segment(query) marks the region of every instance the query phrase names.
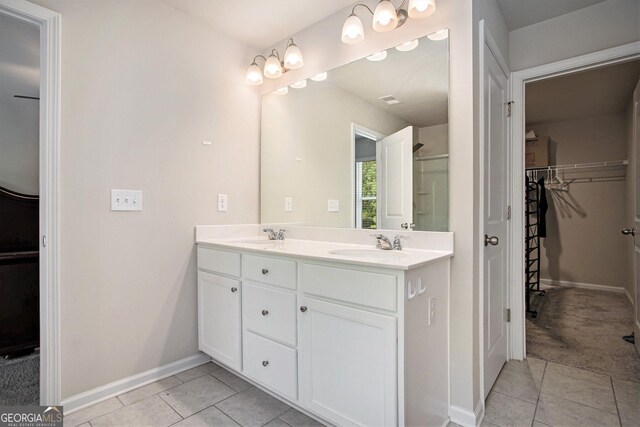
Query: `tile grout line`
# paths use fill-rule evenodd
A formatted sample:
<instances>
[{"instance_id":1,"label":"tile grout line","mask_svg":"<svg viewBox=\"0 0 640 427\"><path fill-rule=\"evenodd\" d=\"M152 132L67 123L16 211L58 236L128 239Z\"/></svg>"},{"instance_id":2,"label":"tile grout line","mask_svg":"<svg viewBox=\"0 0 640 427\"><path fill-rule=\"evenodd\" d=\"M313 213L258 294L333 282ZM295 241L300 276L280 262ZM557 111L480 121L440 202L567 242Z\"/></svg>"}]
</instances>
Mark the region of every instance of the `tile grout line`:
<instances>
[{"instance_id":1,"label":"tile grout line","mask_svg":"<svg viewBox=\"0 0 640 427\"><path fill-rule=\"evenodd\" d=\"M622 426L622 424L620 412L618 405L617 398L614 385L613 383L613 379L614 378L610 377L611 386L613 391L615 406L616 404L616 409L620 426Z\"/></svg>"},{"instance_id":2,"label":"tile grout line","mask_svg":"<svg viewBox=\"0 0 640 427\"><path fill-rule=\"evenodd\" d=\"M533 419L531 425L533 427L533 425L536 421L536 417L538 408L544 380L546 373L548 363L549 362L545 361L545 364L542 377L541 380L535 407Z\"/></svg>"},{"instance_id":3,"label":"tile grout line","mask_svg":"<svg viewBox=\"0 0 640 427\"><path fill-rule=\"evenodd\" d=\"M553 393L547 392L548 395L551 396L569 401L575 403L600 411L614 415L614 413L602 408L599 408L583 402L576 401L571 399L566 396L559 396ZM579 380L579 379L556 373L556 375L575 380ZM594 383L590 381L584 380L586 382L603 386L603 384ZM613 393L614 402L616 405L616 413L618 412L617 408L617 404L615 401L615 395Z\"/></svg>"}]
</instances>

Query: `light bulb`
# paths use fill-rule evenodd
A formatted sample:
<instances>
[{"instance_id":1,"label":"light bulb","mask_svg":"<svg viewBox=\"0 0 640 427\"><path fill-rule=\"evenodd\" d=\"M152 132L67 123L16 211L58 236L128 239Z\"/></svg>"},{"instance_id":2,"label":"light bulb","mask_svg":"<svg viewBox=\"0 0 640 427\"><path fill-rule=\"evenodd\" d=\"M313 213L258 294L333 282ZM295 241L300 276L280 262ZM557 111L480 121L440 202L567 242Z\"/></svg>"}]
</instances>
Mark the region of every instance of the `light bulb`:
<instances>
[{"instance_id":1,"label":"light bulb","mask_svg":"<svg viewBox=\"0 0 640 427\"><path fill-rule=\"evenodd\" d=\"M364 40L364 31L362 22L355 14L351 14L346 20L343 26L342 37L342 42L351 45L356 44Z\"/></svg>"},{"instance_id":2,"label":"light bulb","mask_svg":"<svg viewBox=\"0 0 640 427\"><path fill-rule=\"evenodd\" d=\"M435 4L435 0L410 0L408 6L408 13L409 17L414 18L424 18L429 16L434 13L436 8Z\"/></svg>"},{"instance_id":3,"label":"light bulb","mask_svg":"<svg viewBox=\"0 0 640 427\"><path fill-rule=\"evenodd\" d=\"M265 64L264 69L264 75L269 78L278 78L282 76L282 68L280 62L276 56L272 54L268 58Z\"/></svg>"},{"instance_id":4,"label":"light bulb","mask_svg":"<svg viewBox=\"0 0 640 427\"><path fill-rule=\"evenodd\" d=\"M285 52L284 60L284 64L285 68L290 69L297 69L301 68L304 64L302 54L298 46L292 42L287 48Z\"/></svg>"},{"instance_id":5,"label":"light bulb","mask_svg":"<svg viewBox=\"0 0 640 427\"><path fill-rule=\"evenodd\" d=\"M430 40L437 41L443 40L448 38L448 29L443 29L428 35L427 36Z\"/></svg>"},{"instance_id":6,"label":"light bulb","mask_svg":"<svg viewBox=\"0 0 640 427\"><path fill-rule=\"evenodd\" d=\"M387 58L387 50L378 52L366 57L367 60L375 62L380 61L381 61Z\"/></svg>"},{"instance_id":7,"label":"light bulb","mask_svg":"<svg viewBox=\"0 0 640 427\"><path fill-rule=\"evenodd\" d=\"M381 0L377 6L374 13L373 22L373 29L378 32L385 32L390 31L396 28L398 20L397 14L395 8L389 0Z\"/></svg>"},{"instance_id":8,"label":"light bulb","mask_svg":"<svg viewBox=\"0 0 640 427\"><path fill-rule=\"evenodd\" d=\"M417 47L419 43L418 39L403 43L402 44L395 47L396 50L403 52L411 51Z\"/></svg>"},{"instance_id":9,"label":"light bulb","mask_svg":"<svg viewBox=\"0 0 640 427\"><path fill-rule=\"evenodd\" d=\"M284 95L288 94L288 87L286 86L281 88L280 88L272 92L275 95Z\"/></svg>"},{"instance_id":10,"label":"light bulb","mask_svg":"<svg viewBox=\"0 0 640 427\"><path fill-rule=\"evenodd\" d=\"M259 85L263 83L262 73L258 65L254 62L248 67L246 75L246 82L251 85Z\"/></svg>"},{"instance_id":11,"label":"light bulb","mask_svg":"<svg viewBox=\"0 0 640 427\"><path fill-rule=\"evenodd\" d=\"M303 81L300 81L290 85L290 87L297 89L299 89L303 88L307 86L307 81L305 80L301 80Z\"/></svg>"},{"instance_id":12,"label":"light bulb","mask_svg":"<svg viewBox=\"0 0 640 427\"><path fill-rule=\"evenodd\" d=\"M312 80L317 82L326 80L327 78L327 72L323 72L315 75L310 78Z\"/></svg>"}]
</instances>

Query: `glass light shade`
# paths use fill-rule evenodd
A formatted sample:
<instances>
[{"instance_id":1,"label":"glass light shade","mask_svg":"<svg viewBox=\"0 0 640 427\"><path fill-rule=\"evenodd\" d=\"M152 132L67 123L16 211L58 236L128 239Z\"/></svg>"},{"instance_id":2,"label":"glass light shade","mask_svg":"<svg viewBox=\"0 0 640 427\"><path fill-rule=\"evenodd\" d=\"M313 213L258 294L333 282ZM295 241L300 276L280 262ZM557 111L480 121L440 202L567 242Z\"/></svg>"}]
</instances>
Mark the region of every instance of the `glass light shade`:
<instances>
[{"instance_id":1,"label":"glass light shade","mask_svg":"<svg viewBox=\"0 0 640 427\"><path fill-rule=\"evenodd\" d=\"M352 13L346 20L343 26L342 35L341 39L343 43L352 45L359 43L364 40L364 31L362 22L359 17Z\"/></svg>"},{"instance_id":2,"label":"glass light shade","mask_svg":"<svg viewBox=\"0 0 640 427\"><path fill-rule=\"evenodd\" d=\"M414 18L425 18L433 14L436 8L435 4L435 0L410 0L408 6L408 13L409 17Z\"/></svg>"},{"instance_id":3,"label":"glass light shade","mask_svg":"<svg viewBox=\"0 0 640 427\"><path fill-rule=\"evenodd\" d=\"M403 43L402 44L395 47L396 50L403 52L411 51L417 47L419 43L418 39Z\"/></svg>"},{"instance_id":4,"label":"glass light shade","mask_svg":"<svg viewBox=\"0 0 640 427\"><path fill-rule=\"evenodd\" d=\"M288 87L286 86L281 88L280 88L272 92L275 95L284 95L288 94Z\"/></svg>"},{"instance_id":5,"label":"glass light shade","mask_svg":"<svg viewBox=\"0 0 640 427\"><path fill-rule=\"evenodd\" d=\"M381 61L387 58L387 50L378 52L366 57L367 60L375 62L380 61Z\"/></svg>"},{"instance_id":6,"label":"glass light shade","mask_svg":"<svg viewBox=\"0 0 640 427\"><path fill-rule=\"evenodd\" d=\"M431 40L438 41L443 40L448 38L448 29L444 29L439 31L438 31L428 35L426 36Z\"/></svg>"},{"instance_id":7,"label":"glass light shade","mask_svg":"<svg viewBox=\"0 0 640 427\"><path fill-rule=\"evenodd\" d=\"M327 78L327 72L323 72L310 77L310 79L317 82L326 80Z\"/></svg>"},{"instance_id":8,"label":"glass light shade","mask_svg":"<svg viewBox=\"0 0 640 427\"><path fill-rule=\"evenodd\" d=\"M301 80L303 81L300 81L290 85L291 88L299 89L303 88L307 86L307 81L305 80Z\"/></svg>"},{"instance_id":9,"label":"glass light shade","mask_svg":"<svg viewBox=\"0 0 640 427\"><path fill-rule=\"evenodd\" d=\"M264 67L264 76L270 78L278 78L282 76L282 68L280 62L276 56L272 54L267 60Z\"/></svg>"},{"instance_id":10,"label":"glass light shade","mask_svg":"<svg viewBox=\"0 0 640 427\"><path fill-rule=\"evenodd\" d=\"M284 60L284 64L285 68L290 69L300 69L303 65L303 59L302 54L299 48L294 44L290 44L287 48L285 52Z\"/></svg>"},{"instance_id":11,"label":"glass light shade","mask_svg":"<svg viewBox=\"0 0 640 427\"><path fill-rule=\"evenodd\" d=\"M395 9L392 3L388 0L381 0L377 6L374 13L373 20L373 27L374 31L379 32L385 32L390 31L396 28L398 20L397 14Z\"/></svg>"},{"instance_id":12,"label":"glass light shade","mask_svg":"<svg viewBox=\"0 0 640 427\"><path fill-rule=\"evenodd\" d=\"M251 85L260 85L263 83L263 79L262 72L257 64L254 62L248 67L246 75L246 82Z\"/></svg>"}]
</instances>

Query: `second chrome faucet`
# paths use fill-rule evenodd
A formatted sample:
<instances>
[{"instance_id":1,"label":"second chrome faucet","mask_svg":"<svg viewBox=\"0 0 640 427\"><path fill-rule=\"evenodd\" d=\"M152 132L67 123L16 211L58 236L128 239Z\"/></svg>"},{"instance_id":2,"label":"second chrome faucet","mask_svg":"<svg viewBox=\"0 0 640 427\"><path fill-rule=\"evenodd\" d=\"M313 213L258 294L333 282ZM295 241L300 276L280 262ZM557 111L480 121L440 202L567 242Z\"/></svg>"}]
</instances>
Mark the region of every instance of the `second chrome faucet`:
<instances>
[{"instance_id":1,"label":"second chrome faucet","mask_svg":"<svg viewBox=\"0 0 640 427\"><path fill-rule=\"evenodd\" d=\"M276 232L271 228L265 228L264 227L263 232L267 233L267 236L269 240L277 240L281 241L285 240L285 234L286 230L284 229L280 229Z\"/></svg>"},{"instance_id":2,"label":"second chrome faucet","mask_svg":"<svg viewBox=\"0 0 640 427\"><path fill-rule=\"evenodd\" d=\"M383 250L402 250L401 239L407 239L409 236L397 235L395 237L393 243L391 243L390 239L386 236L382 234L373 234L372 237L375 237L377 240L376 248Z\"/></svg>"}]
</instances>

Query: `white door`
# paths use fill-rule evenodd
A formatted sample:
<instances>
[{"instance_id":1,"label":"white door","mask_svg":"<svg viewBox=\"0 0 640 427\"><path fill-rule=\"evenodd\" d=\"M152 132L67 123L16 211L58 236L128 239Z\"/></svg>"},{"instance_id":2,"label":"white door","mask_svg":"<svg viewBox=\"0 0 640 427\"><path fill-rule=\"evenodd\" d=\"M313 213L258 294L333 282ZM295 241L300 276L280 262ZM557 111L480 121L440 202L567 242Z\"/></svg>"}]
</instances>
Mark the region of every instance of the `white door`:
<instances>
[{"instance_id":1,"label":"white door","mask_svg":"<svg viewBox=\"0 0 640 427\"><path fill-rule=\"evenodd\" d=\"M302 298L299 312L300 326L300 375L301 399L304 406L340 426L397 426L397 401L396 318L307 298Z\"/></svg>"},{"instance_id":2,"label":"white door","mask_svg":"<svg viewBox=\"0 0 640 427\"><path fill-rule=\"evenodd\" d=\"M199 349L221 363L237 370L241 370L241 313L240 282L235 280L200 271L198 271L198 323Z\"/></svg>"},{"instance_id":3,"label":"white door","mask_svg":"<svg viewBox=\"0 0 640 427\"><path fill-rule=\"evenodd\" d=\"M507 358L507 326L506 311L508 302L507 297L508 253L507 247L508 237L507 211L508 207L508 170L507 123L506 108L508 100L507 77L490 50L485 43L483 79L484 89L483 99L484 105L484 150L483 154L484 180L484 206L483 211L485 240L483 265L484 343L484 389L485 397L489 392Z\"/></svg>"},{"instance_id":4,"label":"white door","mask_svg":"<svg viewBox=\"0 0 640 427\"><path fill-rule=\"evenodd\" d=\"M636 231L636 233L640 232L640 81L634 90L633 103L633 156L631 160L630 172L634 174L635 182L633 197L633 201L634 211L633 216L634 222L633 227ZM640 236L636 236L632 234L629 236L634 238L634 260L635 264L633 281L635 290L634 319L635 345L640 353Z\"/></svg>"},{"instance_id":5,"label":"white door","mask_svg":"<svg viewBox=\"0 0 640 427\"><path fill-rule=\"evenodd\" d=\"M409 126L380 140L376 145L378 205L378 228L385 229L400 229L401 223L413 223L413 163L412 159L413 139L413 127Z\"/></svg>"}]
</instances>

